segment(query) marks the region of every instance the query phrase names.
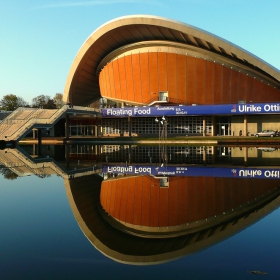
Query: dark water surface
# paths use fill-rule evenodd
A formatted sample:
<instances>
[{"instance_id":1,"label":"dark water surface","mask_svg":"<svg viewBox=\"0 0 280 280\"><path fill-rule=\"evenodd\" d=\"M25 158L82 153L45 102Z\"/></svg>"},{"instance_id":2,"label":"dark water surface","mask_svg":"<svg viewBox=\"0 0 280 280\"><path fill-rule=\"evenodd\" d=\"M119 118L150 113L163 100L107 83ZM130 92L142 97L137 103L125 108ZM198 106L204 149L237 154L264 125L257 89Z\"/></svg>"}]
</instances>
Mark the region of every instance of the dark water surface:
<instances>
[{"instance_id":1,"label":"dark water surface","mask_svg":"<svg viewBox=\"0 0 280 280\"><path fill-rule=\"evenodd\" d=\"M128 163L126 157L121 158L120 162L112 162L104 155L105 163L87 155L87 160L76 151L76 157L71 156L68 164L61 160L61 156L55 160L66 168L61 170L48 166L47 161L55 155L46 155L34 161L31 169L26 161L20 168L11 160L4 160L5 152L2 151L2 163L0 182L0 279L257 279L280 279L280 261L280 212L279 208L280 180L278 174L278 153L263 156L257 159L258 165L261 161L265 164L252 167L232 165L236 160L240 163L240 157L219 160L216 152L215 166L208 157L193 157L194 163L173 162L174 166L162 166L169 172L185 170L185 172L173 175L133 173L136 167L161 169L161 164L145 163ZM108 173L108 166L123 167L124 172ZM21 176L7 176L7 170L12 170ZM186 174L191 167L197 167L194 174ZM251 271L258 271L269 274L254 275ZM51 153L59 148L50 147L46 150ZM255 175L247 175L253 170ZM64 149L59 155L66 154ZM228 152L223 153L226 157Z\"/></svg>"}]
</instances>

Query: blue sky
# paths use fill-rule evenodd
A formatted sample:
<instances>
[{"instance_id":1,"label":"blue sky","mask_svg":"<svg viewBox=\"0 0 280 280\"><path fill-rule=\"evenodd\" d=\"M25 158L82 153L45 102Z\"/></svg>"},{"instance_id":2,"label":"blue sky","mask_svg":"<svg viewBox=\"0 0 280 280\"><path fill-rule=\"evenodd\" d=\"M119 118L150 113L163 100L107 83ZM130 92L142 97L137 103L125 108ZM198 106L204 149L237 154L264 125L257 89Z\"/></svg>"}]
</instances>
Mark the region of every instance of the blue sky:
<instances>
[{"instance_id":1,"label":"blue sky","mask_svg":"<svg viewBox=\"0 0 280 280\"><path fill-rule=\"evenodd\" d=\"M76 54L81 46L94 30L108 21L123 16L137 14L146 14L160 16L183 22L197 27L221 37L239 46L264 60L280 70L280 21L279 17L280 5L280 0L169 0L84 0L0 0L0 33L1 37L0 50L0 99L7 94L15 94L30 103L34 97L43 94L53 97L57 93L63 93L68 72Z\"/></svg>"}]
</instances>

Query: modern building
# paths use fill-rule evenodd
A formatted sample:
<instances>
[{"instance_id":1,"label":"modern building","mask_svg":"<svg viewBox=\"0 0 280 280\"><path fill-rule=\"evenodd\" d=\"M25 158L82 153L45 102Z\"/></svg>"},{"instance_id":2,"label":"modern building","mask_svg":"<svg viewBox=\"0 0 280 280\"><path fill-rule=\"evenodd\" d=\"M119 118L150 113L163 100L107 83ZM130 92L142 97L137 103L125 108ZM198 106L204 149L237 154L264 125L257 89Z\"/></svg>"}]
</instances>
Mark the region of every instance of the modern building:
<instances>
[{"instance_id":1,"label":"modern building","mask_svg":"<svg viewBox=\"0 0 280 280\"><path fill-rule=\"evenodd\" d=\"M173 135L250 135L260 130L267 129L280 130L280 101L280 71L247 51L217 36L192 26L177 21L155 16L137 15L118 18L106 23L92 33L79 50L70 69L67 79L63 98L65 102L85 106L101 98L115 102L120 108L103 108L102 131L103 135L149 135L158 134L162 128L155 122L155 117L168 116L167 133Z\"/></svg>"}]
</instances>

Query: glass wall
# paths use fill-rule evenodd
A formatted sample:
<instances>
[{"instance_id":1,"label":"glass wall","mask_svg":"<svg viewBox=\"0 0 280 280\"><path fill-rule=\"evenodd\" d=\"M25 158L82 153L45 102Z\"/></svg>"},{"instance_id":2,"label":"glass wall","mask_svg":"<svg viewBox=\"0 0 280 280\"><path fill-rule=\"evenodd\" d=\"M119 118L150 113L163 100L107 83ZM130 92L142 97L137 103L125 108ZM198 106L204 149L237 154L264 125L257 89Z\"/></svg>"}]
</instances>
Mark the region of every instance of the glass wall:
<instances>
[{"instance_id":1,"label":"glass wall","mask_svg":"<svg viewBox=\"0 0 280 280\"><path fill-rule=\"evenodd\" d=\"M180 136L193 135L203 135L203 117L164 117L167 122L167 131L168 135L176 135ZM152 135L150 134L158 135L160 127L160 122L155 122L156 118L142 117L144 118L131 118L131 131L132 135ZM128 135L129 131L128 118L110 119L104 118L102 126L103 134L108 135ZM212 121L211 117L206 117L206 134L212 134ZM157 119L161 120L160 116Z\"/></svg>"},{"instance_id":2,"label":"glass wall","mask_svg":"<svg viewBox=\"0 0 280 280\"><path fill-rule=\"evenodd\" d=\"M111 119L112 118L108 119L104 118L102 120L102 127L103 135L113 135L122 136L129 135L128 120L127 118Z\"/></svg>"},{"instance_id":3,"label":"glass wall","mask_svg":"<svg viewBox=\"0 0 280 280\"><path fill-rule=\"evenodd\" d=\"M168 135L179 135L177 136L184 135L203 135L203 117L164 117L167 122L167 131ZM158 134L160 125L160 122L155 121L156 118L132 118L132 133L139 134ZM212 122L211 117L206 117L206 133L211 135L212 131Z\"/></svg>"}]
</instances>

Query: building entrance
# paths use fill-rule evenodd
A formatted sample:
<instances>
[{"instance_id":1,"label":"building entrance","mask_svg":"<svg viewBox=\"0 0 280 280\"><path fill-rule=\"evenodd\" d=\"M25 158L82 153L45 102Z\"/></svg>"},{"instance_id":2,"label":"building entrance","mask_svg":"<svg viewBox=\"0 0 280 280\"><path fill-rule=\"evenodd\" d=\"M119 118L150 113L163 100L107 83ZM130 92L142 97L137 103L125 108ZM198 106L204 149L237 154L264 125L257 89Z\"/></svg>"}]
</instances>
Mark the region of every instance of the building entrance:
<instances>
[{"instance_id":1,"label":"building entrance","mask_svg":"<svg viewBox=\"0 0 280 280\"><path fill-rule=\"evenodd\" d=\"M219 134L223 136L230 136L231 134L231 124L227 123L221 123L219 126Z\"/></svg>"},{"instance_id":2,"label":"building entrance","mask_svg":"<svg viewBox=\"0 0 280 280\"><path fill-rule=\"evenodd\" d=\"M223 117L217 117L216 126L216 130L218 135L225 136L230 136L232 135L231 124L231 117L227 117L221 116Z\"/></svg>"}]
</instances>

